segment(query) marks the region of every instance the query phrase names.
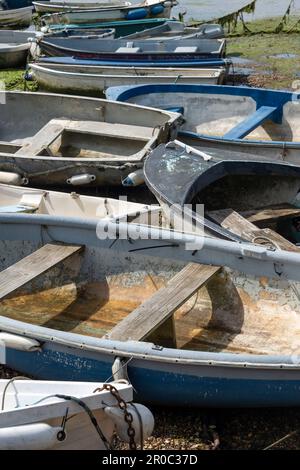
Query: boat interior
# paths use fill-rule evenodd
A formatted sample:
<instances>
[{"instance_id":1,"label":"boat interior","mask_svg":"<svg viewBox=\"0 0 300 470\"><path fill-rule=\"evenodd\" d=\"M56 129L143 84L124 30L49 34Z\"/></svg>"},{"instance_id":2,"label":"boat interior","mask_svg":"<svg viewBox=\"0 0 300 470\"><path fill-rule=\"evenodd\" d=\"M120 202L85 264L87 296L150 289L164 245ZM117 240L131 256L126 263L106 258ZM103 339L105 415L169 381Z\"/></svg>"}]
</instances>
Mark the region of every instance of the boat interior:
<instances>
[{"instance_id":1,"label":"boat interior","mask_svg":"<svg viewBox=\"0 0 300 470\"><path fill-rule=\"evenodd\" d=\"M299 128L300 114L299 101L288 99L280 101L281 97L276 98L276 104L268 105L258 104L256 100L250 96L241 96L229 94L198 93L178 92L170 89L170 92L151 92L147 94L137 94L133 91L127 102L166 109L180 109L186 120L181 129L183 136L186 132L215 137L222 137L226 139L240 139L260 141L299 142L300 138Z\"/></svg>"},{"instance_id":2,"label":"boat interior","mask_svg":"<svg viewBox=\"0 0 300 470\"><path fill-rule=\"evenodd\" d=\"M30 93L6 93L5 104L1 105L0 127L0 152L13 154L17 156L31 157L44 156L50 157L116 159L129 159L139 160L143 158L147 149L151 147L169 118L168 114L164 116L155 111L153 115L146 113L141 109L136 108L134 112L129 113L127 107L117 109L116 104L108 103L104 100L92 101L81 99L79 103L72 97Z\"/></svg>"},{"instance_id":3,"label":"boat interior","mask_svg":"<svg viewBox=\"0 0 300 470\"><path fill-rule=\"evenodd\" d=\"M98 40L91 39L89 42L88 53L103 53L132 54L133 56L137 53L141 54L143 53L148 54L152 53L157 54L172 53L179 54L198 53L205 52L209 53L218 52L221 54L225 46L225 41L220 39L184 39L184 42L179 39L175 41L137 40L116 39L114 42L108 39L102 39L100 45ZM47 43L56 47L69 48L70 50L79 51L83 50L86 46L84 39L73 38L67 41L63 38L51 37L52 38L46 37L41 41L42 47L47 46Z\"/></svg>"},{"instance_id":4,"label":"boat interior","mask_svg":"<svg viewBox=\"0 0 300 470\"><path fill-rule=\"evenodd\" d=\"M258 276L254 277L217 267L180 263L137 255L112 254L110 250L103 250L54 244L47 244L41 247L30 242L4 241L0 241L1 253L7 253L0 260L1 279L0 300L0 314L4 317L48 328L102 338L121 340L146 340L162 346L188 350L260 354L290 354L298 344L300 331L299 285L282 279L271 280Z\"/></svg>"}]
</instances>

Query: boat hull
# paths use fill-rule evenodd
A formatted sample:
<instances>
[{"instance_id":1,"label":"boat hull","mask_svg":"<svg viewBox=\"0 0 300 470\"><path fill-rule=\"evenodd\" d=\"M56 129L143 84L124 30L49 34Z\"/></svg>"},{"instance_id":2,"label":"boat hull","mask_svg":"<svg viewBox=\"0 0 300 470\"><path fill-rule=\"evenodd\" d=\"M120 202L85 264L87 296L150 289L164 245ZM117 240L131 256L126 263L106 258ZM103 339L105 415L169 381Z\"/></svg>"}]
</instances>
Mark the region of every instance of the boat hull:
<instances>
[{"instance_id":1,"label":"boat hull","mask_svg":"<svg viewBox=\"0 0 300 470\"><path fill-rule=\"evenodd\" d=\"M205 39L169 41L163 43L163 47L154 41L137 41L131 42L132 46L128 47L129 42L125 40L117 40L113 42L104 39L100 42L96 40L53 38L43 38L39 43L42 52L50 56L68 56L80 59L92 60L119 61L151 62L156 61L172 61L177 62L184 61L189 62L204 59L219 59L225 57L225 41L210 39Z\"/></svg>"},{"instance_id":2,"label":"boat hull","mask_svg":"<svg viewBox=\"0 0 300 470\"><path fill-rule=\"evenodd\" d=\"M255 368L249 368L209 365L205 366L184 364L161 363L157 361L132 359L128 367L128 376L136 391L140 401L163 406L227 408L262 407L288 407L299 406L300 376L300 371L273 370L262 365ZM24 353L8 349L7 354L7 364L14 369L41 379L64 380L87 380L92 381L107 380L111 375L113 360L109 354L91 353L83 351L78 348L71 349L54 343L46 343L42 353Z\"/></svg>"},{"instance_id":3,"label":"boat hull","mask_svg":"<svg viewBox=\"0 0 300 470\"><path fill-rule=\"evenodd\" d=\"M6 102L2 105L1 124L3 133L0 145L0 171L17 173L25 177L29 183L47 186L66 186L72 176L90 175L85 184L104 186L121 185L123 180L132 172L142 167L144 159L148 152L161 138L165 141L177 133L181 115L167 112L157 112L138 107L121 107L117 104L97 99L45 93L6 92ZM43 128L53 119L61 119L62 115L66 121L76 119L73 130L64 130L64 144L58 135L56 151L52 154L45 152L40 155L24 155L20 150ZM76 121L84 126L86 121L97 127L94 134L85 127L85 131L76 131ZM125 129L122 135L115 124L124 124ZM132 136L140 126L144 126L139 136ZM153 131L155 121L160 130ZM28 121L28 113L32 114L32 119ZM42 138L45 146L47 134Z\"/></svg>"},{"instance_id":4,"label":"boat hull","mask_svg":"<svg viewBox=\"0 0 300 470\"><path fill-rule=\"evenodd\" d=\"M42 345L40 351L24 352L8 346L6 358L7 365L25 374L29 374L39 378L73 380L106 381L112 374L112 366L116 357L122 357L127 364L128 376L139 397L144 401L162 405L219 407L296 406L300 405L300 376L299 355L275 354L276 346L273 341L269 342L274 352L270 354L258 354L218 352L204 352L185 349L171 349L144 342L129 341L125 342L93 337L87 329L85 335L64 331L50 329L49 321L40 326L1 316L0 321L1 331L34 339ZM138 268L144 272L151 273L156 270L171 274L185 264L177 264L176 258L203 262L209 254L208 245L197 252L188 251L181 245L168 248L168 260L164 259L166 255L162 246L166 246L167 238L138 241L123 240L114 244L114 256L110 250L111 240L101 240L97 238L95 228L98 221L55 218L36 215L4 216L0 217L1 252L5 247L7 256L2 262L2 268L7 267L43 244L54 240L78 244L83 239L86 246L85 259L81 269L77 262L69 264L69 268L84 278L87 272L99 275L110 264L112 273L118 274L120 267L127 272ZM256 258L245 250L244 258L231 251L235 244L242 254L243 248L238 244L211 240L207 242L215 247L212 252L215 256L217 246L224 246L224 252L218 251L218 262L234 264L244 273L250 268L264 276L269 268L274 272L275 252L269 252L268 257ZM296 253L283 255L296 265L300 256ZM260 283L250 279L245 285L245 289L257 287L261 289ZM277 281L281 282L286 277L285 264L281 265L283 272L277 275ZM237 318L236 327L244 325L243 318ZM234 340L235 333L231 332L229 344ZM265 348L266 340L263 334L261 345ZM70 330L79 326L77 321ZM49 288L50 277L45 280ZM297 268L294 273L299 279ZM67 274L66 267L61 273ZM152 289L157 289L151 281ZM139 270L134 272L139 276Z\"/></svg>"},{"instance_id":5,"label":"boat hull","mask_svg":"<svg viewBox=\"0 0 300 470\"><path fill-rule=\"evenodd\" d=\"M216 69L173 69L127 68L125 67L117 69L113 67L98 67L62 66L56 65L43 67L43 64L31 64L31 69L34 79L38 82L40 89L56 92L63 92L96 96L102 95L103 91L110 86L121 86L127 84L170 83L198 83L206 83L219 84L223 83L226 74L224 68Z\"/></svg>"},{"instance_id":6,"label":"boat hull","mask_svg":"<svg viewBox=\"0 0 300 470\"><path fill-rule=\"evenodd\" d=\"M162 18L151 18L144 20L119 21L113 22L96 23L78 24L65 24L49 25L49 32L53 31L76 30L78 29L83 30L91 30L99 28L111 28L115 29L115 37L118 38L140 31L162 25L173 20Z\"/></svg>"},{"instance_id":7,"label":"boat hull","mask_svg":"<svg viewBox=\"0 0 300 470\"><path fill-rule=\"evenodd\" d=\"M25 28L30 26L32 18L32 13L33 7L27 7L23 8L19 8L14 10L0 10L0 28L5 29L10 29Z\"/></svg>"},{"instance_id":8,"label":"boat hull","mask_svg":"<svg viewBox=\"0 0 300 470\"><path fill-rule=\"evenodd\" d=\"M282 154L283 149L287 148L287 155L295 156L300 147L299 120L299 93L246 87L216 86L198 85L200 86L172 85L168 86L164 85L146 85L138 87L126 87L107 90L106 95L109 99L162 108L170 108L175 105L183 107L186 120L185 124L181 127L180 139L189 142L204 139L204 142L223 142L225 149L227 145L239 146L239 149L250 149L270 153L276 148L276 155ZM284 157L284 160L293 163L299 162Z\"/></svg>"},{"instance_id":9,"label":"boat hull","mask_svg":"<svg viewBox=\"0 0 300 470\"><path fill-rule=\"evenodd\" d=\"M161 12L155 13L153 6L133 7L115 8L83 10L77 11L74 10L69 12L49 14L50 15L44 15L42 20L44 24L50 25L63 23L66 24L80 24L119 21L129 20L128 21L141 19L156 18L170 18L171 10L174 3L170 1L157 3L162 6Z\"/></svg>"}]
</instances>

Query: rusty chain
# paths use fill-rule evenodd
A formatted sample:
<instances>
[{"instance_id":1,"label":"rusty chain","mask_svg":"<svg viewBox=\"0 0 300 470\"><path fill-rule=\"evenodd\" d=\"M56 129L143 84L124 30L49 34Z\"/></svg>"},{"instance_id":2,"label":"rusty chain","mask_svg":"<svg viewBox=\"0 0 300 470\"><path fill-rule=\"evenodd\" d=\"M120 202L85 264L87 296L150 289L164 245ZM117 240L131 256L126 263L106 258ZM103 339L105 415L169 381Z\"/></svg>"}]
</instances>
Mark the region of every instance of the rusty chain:
<instances>
[{"instance_id":1,"label":"rusty chain","mask_svg":"<svg viewBox=\"0 0 300 470\"><path fill-rule=\"evenodd\" d=\"M129 449L132 450L136 450L137 448L135 440L135 430L132 424L133 422L133 418L132 414L128 411L127 403L122 399L117 389L113 385L106 383L108 384L103 384L103 386L94 390L94 393L99 392L106 390L109 391L116 400L118 403L119 408L123 411L124 415L124 419L126 423L128 426L127 433L129 437Z\"/></svg>"}]
</instances>

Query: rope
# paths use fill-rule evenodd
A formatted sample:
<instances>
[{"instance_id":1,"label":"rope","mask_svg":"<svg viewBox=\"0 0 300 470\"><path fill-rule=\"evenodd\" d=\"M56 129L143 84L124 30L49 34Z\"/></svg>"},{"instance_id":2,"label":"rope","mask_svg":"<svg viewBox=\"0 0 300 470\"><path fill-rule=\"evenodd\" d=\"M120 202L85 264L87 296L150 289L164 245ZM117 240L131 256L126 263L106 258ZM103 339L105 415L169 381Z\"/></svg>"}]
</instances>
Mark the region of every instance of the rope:
<instances>
[{"instance_id":1,"label":"rope","mask_svg":"<svg viewBox=\"0 0 300 470\"><path fill-rule=\"evenodd\" d=\"M7 390L10 384L11 385L14 381L19 380L32 380L27 377L19 376L17 376L8 381L8 382L5 387L3 392L1 404L1 411L5 410L4 409L5 399Z\"/></svg>"},{"instance_id":2,"label":"rope","mask_svg":"<svg viewBox=\"0 0 300 470\"><path fill-rule=\"evenodd\" d=\"M55 397L69 401L73 401L83 408L83 409L87 414L89 416L90 420L105 446L107 450L112 450L111 446L110 445L98 424L97 420L92 411L85 402L81 400L76 397L66 395L62 395L58 394L53 396L55 396Z\"/></svg>"}]
</instances>

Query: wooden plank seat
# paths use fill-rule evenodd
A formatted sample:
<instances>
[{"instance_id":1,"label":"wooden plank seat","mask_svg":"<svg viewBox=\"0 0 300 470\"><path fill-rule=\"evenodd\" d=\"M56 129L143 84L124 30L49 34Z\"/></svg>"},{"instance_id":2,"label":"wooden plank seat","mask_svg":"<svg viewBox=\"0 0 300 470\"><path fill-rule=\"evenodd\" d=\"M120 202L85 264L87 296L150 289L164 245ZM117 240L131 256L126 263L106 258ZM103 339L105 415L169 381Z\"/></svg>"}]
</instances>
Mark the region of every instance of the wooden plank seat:
<instances>
[{"instance_id":1,"label":"wooden plank seat","mask_svg":"<svg viewBox=\"0 0 300 470\"><path fill-rule=\"evenodd\" d=\"M160 289L155 294L136 309L110 331L106 337L110 339L124 341L129 340L133 340L137 341L145 339L159 344L163 341L164 346L176 347L176 342L172 315L217 273L220 271L220 267L196 264L190 263L174 277L169 282L166 287Z\"/></svg>"},{"instance_id":2,"label":"wooden plank seat","mask_svg":"<svg viewBox=\"0 0 300 470\"><path fill-rule=\"evenodd\" d=\"M82 121L63 119L52 119L41 129L33 136L31 140L23 145L15 154L25 156L37 156L46 150L51 156L52 154L50 147L58 138L62 136L63 132L70 132L81 133L87 135L102 136L123 139L140 140L147 141L156 135L160 131L156 128L155 130L151 127L147 127L114 123L110 123L98 121Z\"/></svg>"},{"instance_id":3,"label":"wooden plank seat","mask_svg":"<svg viewBox=\"0 0 300 470\"><path fill-rule=\"evenodd\" d=\"M300 251L300 247L298 247L271 229L258 229L255 225L238 213L231 209L224 209L217 211L208 212L208 216L223 227L251 242L259 244L267 244L268 241L279 249L298 252Z\"/></svg>"},{"instance_id":4,"label":"wooden plank seat","mask_svg":"<svg viewBox=\"0 0 300 470\"><path fill-rule=\"evenodd\" d=\"M83 246L51 243L44 246L1 272L0 273L0 298L1 300L26 284L70 257L75 254L80 252L83 248Z\"/></svg>"},{"instance_id":5,"label":"wooden plank seat","mask_svg":"<svg viewBox=\"0 0 300 470\"><path fill-rule=\"evenodd\" d=\"M228 139L242 139L249 134L259 126L266 120L272 118L272 114L278 109L275 107L266 106L262 106L247 118L233 128L222 137Z\"/></svg>"}]
</instances>

